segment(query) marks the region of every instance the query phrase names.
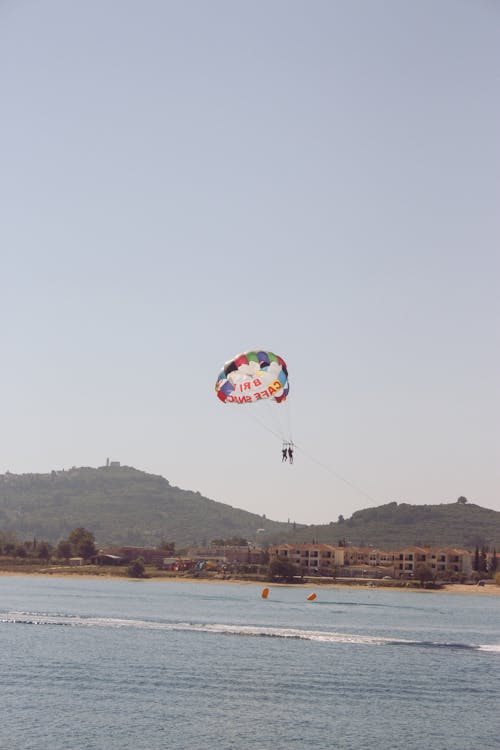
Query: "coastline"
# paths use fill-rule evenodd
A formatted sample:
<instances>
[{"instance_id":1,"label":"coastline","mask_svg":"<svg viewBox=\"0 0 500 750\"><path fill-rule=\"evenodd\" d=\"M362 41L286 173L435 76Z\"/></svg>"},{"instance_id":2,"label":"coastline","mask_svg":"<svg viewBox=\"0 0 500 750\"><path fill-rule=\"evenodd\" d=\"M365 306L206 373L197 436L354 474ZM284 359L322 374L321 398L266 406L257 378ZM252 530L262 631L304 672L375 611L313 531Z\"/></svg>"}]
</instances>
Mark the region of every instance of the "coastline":
<instances>
[{"instance_id":1,"label":"coastline","mask_svg":"<svg viewBox=\"0 0 500 750\"><path fill-rule=\"evenodd\" d=\"M246 585L251 585L271 588L291 587L295 588L320 590L339 589L381 591L409 592L419 594L429 594L438 595L442 593L468 595L466 594L489 595L500 596L500 587L491 582L481 587L475 584L446 584L439 588L435 589L389 585L378 585L374 582L358 584L325 582L315 583L311 581L293 584L250 580L229 577L225 578L215 578L173 576L156 576L140 579L117 575L108 572L98 573L81 573L77 570L28 572L24 571L10 571L0 570L0 577L50 577L89 580L124 580L147 583L162 582L175 583L188 583Z\"/></svg>"}]
</instances>

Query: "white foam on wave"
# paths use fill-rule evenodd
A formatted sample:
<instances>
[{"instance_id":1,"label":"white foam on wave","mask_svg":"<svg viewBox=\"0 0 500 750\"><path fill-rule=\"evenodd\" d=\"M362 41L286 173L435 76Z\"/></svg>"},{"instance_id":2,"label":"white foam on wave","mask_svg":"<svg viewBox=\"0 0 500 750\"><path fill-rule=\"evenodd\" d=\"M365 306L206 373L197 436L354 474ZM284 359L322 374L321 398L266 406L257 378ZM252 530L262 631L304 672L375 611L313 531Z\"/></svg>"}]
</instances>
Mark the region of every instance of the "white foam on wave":
<instances>
[{"instance_id":1,"label":"white foam on wave","mask_svg":"<svg viewBox=\"0 0 500 750\"><path fill-rule=\"evenodd\" d=\"M266 637L304 640L323 643L378 645L398 645L435 647L464 648L500 653L500 645L472 645L422 641L328 631L304 630L292 628L234 624L177 622L168 622L121 618L99 617L87 617L76 615L12 611L0 615L0 622L37 625L59 625L82 628L99 627L116 629L121 628L148 629L146 630L200 632L213 634L255 637Z\"/></svg>"},{"instance_id":2,"label":"white foam on wave","mask_svg":"<svg viewBox=\"0 0 500 750\"><path fill-rule=\"evenodd\" d=\"M495 645L493 644L481 645L477 648L481 651L491 652L500 654L500 644Z\"/></svg>"},{"instance_id":3,"label":"white foam on wave","mask_svg":"<svg viewBox=\"0 0 500 750\"><path fill-rule=\"evenodd\" d=\"M390 642L394 639L372 636L368 636L336 632L304 630L289 628L254 626L211 624L213 625L189 626L193 629L201 629L207 632L223 634L231 634L257 637L261 636L296 639L320 642L341 643L354 643L375 645L379 645Z\"/></svg>"},{"instance_id":4,"label":"white foam on wave","mask_svg":"<svg viewBox=\"0 0 500 750\"><path fill-rule=\"evenodd\" d=\"M167 622L117 618L83 617L76 615L62 615L42 613L12 611L0 616L0 622L39 625L62 625L73 627L138 628L152 630L201 632L223 635L233 635L253 637L267 637L296 639L329 643L351 643L373 645L379 645L397 642L392 638L326 631L304 630L291 628L215 623ZM410 643L410 641L399 640L398 643Z\"/></svg>"}]
</instances>

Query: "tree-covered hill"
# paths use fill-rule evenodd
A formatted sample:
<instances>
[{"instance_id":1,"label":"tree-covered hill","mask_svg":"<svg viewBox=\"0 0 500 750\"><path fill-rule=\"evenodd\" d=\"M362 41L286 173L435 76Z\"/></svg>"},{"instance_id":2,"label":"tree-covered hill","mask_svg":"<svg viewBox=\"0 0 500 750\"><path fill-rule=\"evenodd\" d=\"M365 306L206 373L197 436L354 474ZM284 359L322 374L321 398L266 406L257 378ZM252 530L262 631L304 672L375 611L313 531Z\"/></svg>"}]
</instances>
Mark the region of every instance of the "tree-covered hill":
<instances>
[{"instance_id":1,"label":"tree-covered hill","mask_svg":"<svg viewBox=\"0 0 500 750\"><path fill-rule=\"evenodd\" d=\"M178 548L193 544L206 543L215 538L229 538L238 536L254 540L262 531L277 532L280 537L289 529L288 524L272 521L260 516L204 497L199 493L184 490L171 486L165 478L126 467L111 466L96 469L83 467L46 474L0 475L0 530L4 535L15 534L18 539L25 540L35 537L53 543L67 537L72 529L82 526L93 532L98 546L118 545L156 546L162 541L174 541Z\"/></svg>"},{"instance_id":2,"label":"tree-covered hill","mask_svg":"<svg viewBox=\"0 0 500 750\"><path fill-rule=\"evenodd\" d=\"M392 503L355 512L350 518L325 525L298 525L275 521L204 497L199 493L172 487L165 478L126 467L109 466L96 469L83 467L46 474L0 475L0 534L16 536L18 540L39 539L55 544L77 527L84 527L93 532L98 546L117 545L157 546L162 541L175 542L177 549L194 544L205 544L214 539L240 537L264 543L312 541L336 544L341 540L349 544L394 549L412 545L448 546L470 548L486 545L500 549L500 513L467 503L463 497L457 502L438 505L415 505Z\"/></svg>"},{"instance_id":3,"label":"tree-covered hill","mask_svg":"<svg viewBox=\"0 0 500 750\"><path fill-rule=\"evenodd\" d=\"M456 502L434 505L413 505L393 502L380 506L357 511L349 519L343 519L341 515L338 522L327 525L316 525L298 528L287 535L287 541L314 541L336 544L342 539L348 544L363 546L371 545L383 549L396 549L406 546L446 546L472 549L476 546L486 545L492 548L500 549L500 512L467 503L463 497Z\"/></svg>"}]
</instances>

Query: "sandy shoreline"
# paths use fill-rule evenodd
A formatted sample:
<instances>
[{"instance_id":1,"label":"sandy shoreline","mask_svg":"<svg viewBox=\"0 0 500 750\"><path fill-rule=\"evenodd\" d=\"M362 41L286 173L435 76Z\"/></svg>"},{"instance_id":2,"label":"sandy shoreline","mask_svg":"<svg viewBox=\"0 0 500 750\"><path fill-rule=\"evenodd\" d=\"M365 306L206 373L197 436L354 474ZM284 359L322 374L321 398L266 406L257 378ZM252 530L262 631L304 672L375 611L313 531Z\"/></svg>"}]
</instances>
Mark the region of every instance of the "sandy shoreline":
<instances>
[{"instance_id":1,"label":"sandy shoreline","mask_svg":"<svg viewBox=\"0 0 500 750\"><path fill-rule=\"evenodd\" d=\"M288 587L313 589L317 592L326 589L340 589L380 591L385 590L401 591L419 594L439 594L443 593L454 594L500 595L500 586L490 583L483 586L472 584L450 584L438 589L430 589L381 585L377 585L338 583L319 583L309 582L289 584L260 581L243 580L232 578L225 578L167 577L157 576L145 579L136 579L118 576L105 573L99 574L72 572L36 572L28 573L20 571L0 571L0 577L50 577L89 580L125 580L144 583L165 582L174 584L183 583L250 585L272 588Z\"/></svg>"}]
</instances>

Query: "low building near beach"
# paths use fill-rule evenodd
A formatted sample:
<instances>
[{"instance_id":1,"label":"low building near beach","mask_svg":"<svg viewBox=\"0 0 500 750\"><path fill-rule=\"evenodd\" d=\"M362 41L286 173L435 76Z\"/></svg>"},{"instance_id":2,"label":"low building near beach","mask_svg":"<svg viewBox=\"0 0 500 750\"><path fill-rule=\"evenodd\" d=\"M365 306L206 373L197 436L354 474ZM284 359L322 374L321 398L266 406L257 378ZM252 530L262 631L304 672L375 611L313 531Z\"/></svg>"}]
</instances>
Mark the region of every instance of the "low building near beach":
<instances>
[{"instance_id":1,"label":"low building near beach","mask_svg":"<svg viewBox=\"0 0 500 750\"><path fill-rule=\"evenodd\" d=\"M287 543L279 545L275 545L269 548L269 553L270 559L277 558L285 559L294 564L301 573L319 573L332 576L338 568L344 566L344 562L345 548L321 543L311 544L304 543L298 544L292 544Z\"/></svg>"},{"instance_id":2,"label":"low building near beach","mask_svg":"<svg viewBox=\"0 0 500 750\"><path fill-rule=\"evenodd\" d=\"M100 549L94 559L96 564L128 564L135 560L142 558L145 564L152 565L156 564L161 566L165 557L165 550L161 550L150 548L131 546L124 546L122 547L111 547ZM121 562L115 562L117 558Z\"/></svg>"},{"instance_id":3,"label":"low building near beach","mask_svg":"<svg viewBox=\"0 0 500 750\"><path fill-rule=\"evenodd\" d=\"M469 550L450 548L409 547L394 553L394 569L395 575L400 575L410 573L414 573L419 566L428 566L434 573L439 574L447 572L457 574L470 575L472 571L472 554Z\"/></svg>"},{"instance_id":4,"label":"low building near beach","mask_svg":"<svg viewBox=\"0 0 500 750\"><path fill-rule=\"evenodd\" d=\"M328 576L373 577L412 578L419 566L427 566L436 575L457 574L469 577L472 572L472 552L463 549L420 547L414 546L396 550L383 550L352 545L344 546L336 546L325 544L306 543L296 544L286 543L270 547L269 552L270 559L278 558L287 560L296 566L298 573L302 575L317 574Z\"/></svg>"}]
</instances>

